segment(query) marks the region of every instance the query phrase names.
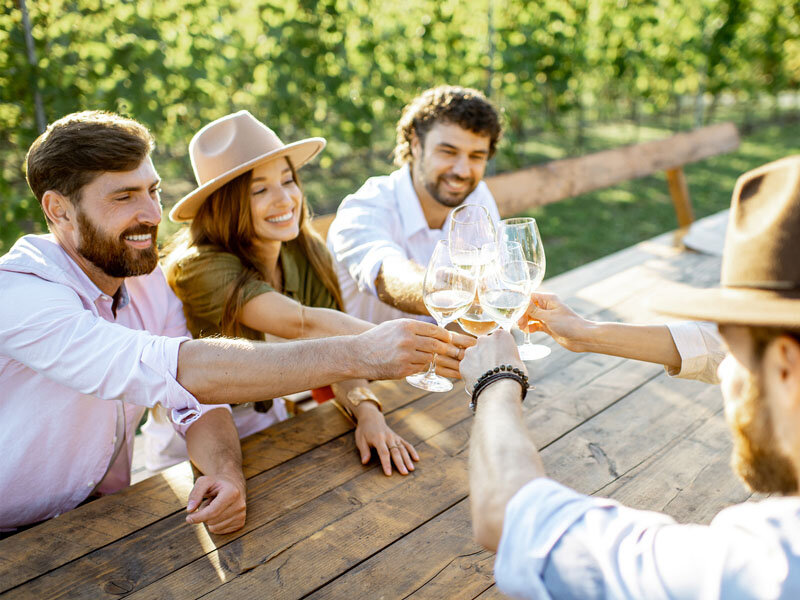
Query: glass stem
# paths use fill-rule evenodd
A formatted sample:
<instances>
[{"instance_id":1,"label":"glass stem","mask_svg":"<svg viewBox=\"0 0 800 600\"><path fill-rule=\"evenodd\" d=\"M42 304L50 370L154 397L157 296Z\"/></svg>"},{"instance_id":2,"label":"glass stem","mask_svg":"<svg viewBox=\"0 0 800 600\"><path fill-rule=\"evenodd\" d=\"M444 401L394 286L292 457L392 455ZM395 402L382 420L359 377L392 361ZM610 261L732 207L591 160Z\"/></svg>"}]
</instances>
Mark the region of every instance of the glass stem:
<instances>
[{"instance_id":1,"label":"glass stem","mask_svg":"<svg viewBox=\"0 0 800 600\"><path fill-rule=\"evenodd\" d=\"M432 378L436 377L435 368L436 353L435 355L434 353L433 357L432 361L431 361L425 374L426 379L427 378Z\"/></svg>"},{"instance_id":2,"label":"glass stem","mask_svg":"<svg viewBox=\"0 0 800 600\"><path fill-rule=\"evenodd\" d=\"M531 333L527 330L526 329L523 333L523 345L527 346L532 344L530 337Z\"/></svg>"}]
</instances>

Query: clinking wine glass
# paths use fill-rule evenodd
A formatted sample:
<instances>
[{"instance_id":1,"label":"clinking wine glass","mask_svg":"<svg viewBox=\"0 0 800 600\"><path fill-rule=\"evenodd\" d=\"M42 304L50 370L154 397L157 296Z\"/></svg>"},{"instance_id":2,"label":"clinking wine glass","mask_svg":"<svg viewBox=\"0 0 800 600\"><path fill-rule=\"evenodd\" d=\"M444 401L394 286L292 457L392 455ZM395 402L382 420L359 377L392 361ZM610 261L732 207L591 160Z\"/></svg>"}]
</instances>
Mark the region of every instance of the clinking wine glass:
<instances>
[{"instance_id":1,"label":"clinking wine glass","mask_svg":"<svg viewBox=\"0 0 800 600\"><path fill-rule=\"evenodd\" d=\"M478 252L477 248L462 248L463 257L469 260L472 266L456 265L452 260L449 242L441 239L437 244L426 270L423 286L423 299L426 307L439 326L444 327L464 314L470 306L475 296L477 283L476 279ZM443 392L451 390L454 386L449 380L435 373L435 356L426 371L406 377L406 381L414 386L428 391Z\"/></svg>"},{"instance_id":2,"label":"clinking wine glass","mask_svg":"<svg viewBox=\"0 0 800 600\"><path fill-rule=\"evenodd\" d=\"M455 209L450 216L450 220L448 238L454 263L464 267L472 267L471 261L477 257L478 278L484 266L495 259L495 245L496 234L494 225L488 211L485 207L475 204L464 204ZM458 319L459 326L468 333L477 336L488 334L499 326L497 322L483 311L476 293L473 302L465 314ZM473 250L481 247L481 251L476 255Z\"/></svg>"},{"instance_id":3,"label":"clinking wine glass","mask_svg":"<svg viewBox=\"0 0 800 600\"><path fill-rule=\"evenodd\" d=\"M499 225L498 232L498 242L503 243L514 242L520 244L525 259L529 264L529 269L531 276L531 292L537 289L544 278L546 266L546 260L543 245L535 218L524 217L503 220ZM524 331L523 344L518 349L521 359L525 361L537 360L546 357L551 353L551 349L545 345L531 343L530 332Z\"/></svg>"},{"instance_id":4,"label":"clinking wine glass","mask_svg":"<svg viewBox=\"0 0 800 600\"><path fill-rule=\"evenodd\" d=\"M448 235L453 261L457 264L463 264L465 259L475 256L473 249L480 249L485 245L496 241L496 234L494 225L488 211L485 207L475 204L464 204L453 210L450 216L450 221ZM483 254L478 254L479 259L485 258ZM462 256L462 250L466 251Z\"/></svg>"},{"instance_id":5,"label":"clinking wine glass","mask_svg":"<svg viewBox=\"0 0 800 600\"><path fill-rule=\"evenodd\" d=\"M514 324L523 314L529 303L531 275L520 244L515 242L496 243L496 259L484 268L478 286L478 293L481 305L485 313L492 317L506 330L510 331Z\"/></svg>"}]
</instances>

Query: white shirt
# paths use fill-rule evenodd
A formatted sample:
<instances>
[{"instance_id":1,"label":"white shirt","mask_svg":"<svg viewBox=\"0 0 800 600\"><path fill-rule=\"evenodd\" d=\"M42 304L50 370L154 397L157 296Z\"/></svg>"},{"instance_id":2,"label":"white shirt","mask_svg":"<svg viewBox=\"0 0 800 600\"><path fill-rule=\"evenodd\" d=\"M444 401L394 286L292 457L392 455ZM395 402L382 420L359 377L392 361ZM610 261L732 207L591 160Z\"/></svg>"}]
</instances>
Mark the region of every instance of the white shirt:
<instances>
[{"instance_id":1,"label":"white shirt","mask_svg":"<svg viewBox=\"0 0 800 600\"><path fill-rule=\"evenodd\" d=\"M333 255L346 312L373 323L399 318L432 319L407 313L380 301L377 297L375 280L385 258L395 256L410 259L425 267L433 253L436 243L448 236L450 218L449 214L441 229L430 229L413 186L409 168L405 165L389 175L371 178L356 192L343 199L328 233L328 245ZM485 182L481 181L464 202L484 206L494 222L500 221L497 206Z\"/></svg>"},{"instance_id":2,"label":"white shirt","mask_svg":"<svg viewBox=\"0 0 800 600\"><path fill-rule=\"evenodd\" d=\"M545 477L529 483L514 496L506 508L503 532L495 563L495 576L499 589L514 598L648 599L701 599L800 598L800 497L787 497L737 505L721 511L708 526L676 524L672 518L664 514L628 508L608 499L584 496Z\"/></svg>"},{"instance_id":3,"label":"white shirt","mask_svg":"<svg viewBox=\"0 0 800 600\"><path fill-rule=\"evenodd\" d=\"M716 324L707 322L690 322L671 323L667 325L669 329L682 360L680 369L665 367L668 374L675 377L698 380L706 383L719 384L717 369L726 355L726 347L720 335Z\"/></svg>"}]
</instances>

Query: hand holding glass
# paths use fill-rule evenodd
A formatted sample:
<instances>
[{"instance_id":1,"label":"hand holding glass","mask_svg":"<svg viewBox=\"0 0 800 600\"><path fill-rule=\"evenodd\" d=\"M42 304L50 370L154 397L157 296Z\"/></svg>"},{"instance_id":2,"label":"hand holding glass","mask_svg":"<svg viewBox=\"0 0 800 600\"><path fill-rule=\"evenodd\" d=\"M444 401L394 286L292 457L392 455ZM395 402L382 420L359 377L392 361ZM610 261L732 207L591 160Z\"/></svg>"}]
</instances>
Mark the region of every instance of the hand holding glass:
<instances>
[{"instance_id":1,"label":"hand holding glass","mask_svg":"<svg viewBox=\"0 0 800 600\"><path fill-rule=\"evenodd\" d=\"M531 277L527 262L524 258L521 247L518 243L510 242L503 244L497 244L496 260L485 267L481 276L478 288L479 297L483 310L497 321L505 329L509 331L517 320L521 317L528 305L530 292L530 281Z\"/></svg>"},{"instance_id":2,"label":"hand holding glass","mask_svg":"<svg viewBox=\"0 0 800 600\"><path fill-rule=\"evenodd\" d=\"M478 252L476 248L462 248L463 257L469 259L472 266L455 265L452 260L449 243L443 240L438 242L428 265L423 284L423 300L427 309L439 326L444 327L464 314L472 303L476 289L476 265ZM435 373L435 356L426 371L409 376L405 379L413 386L430 391L442 392L451 390L453 386L451 382Z\"/></svg>"},{"instance_id":3,"label":"hand holding glass","mask_svg":"<svg viewBox=\"0 0 800 600\"><path fill-rule=\"evenodd\" d=\"M546 266L546 260L542 243L535 218L511 218L501 221L498 231L498 240L501 244L512 242L520 244L524 258L528 262L531 276L531 292L537 289L544 278ZM518 348L522 360L537 360L548 356L551 351L549 347L541 344L533 344L530 339L530 333L525 330L523 344Z\"/></svg>"}]
</instances>

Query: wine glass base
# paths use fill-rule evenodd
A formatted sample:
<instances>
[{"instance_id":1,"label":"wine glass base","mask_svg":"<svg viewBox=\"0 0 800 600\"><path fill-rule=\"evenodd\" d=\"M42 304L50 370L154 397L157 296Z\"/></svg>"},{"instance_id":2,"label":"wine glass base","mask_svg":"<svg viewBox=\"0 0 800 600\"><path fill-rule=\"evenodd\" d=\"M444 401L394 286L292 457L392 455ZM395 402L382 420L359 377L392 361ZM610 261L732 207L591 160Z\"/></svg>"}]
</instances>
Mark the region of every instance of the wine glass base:
<instances>
[{"instance_id":1,"label":"wine glass base","mask_svg":"<svg viewBox=\"0 0 800 600\"><path fill-rule=\"evenodd\" d=\"M432 375L424 372L411 375L406 377L406 381L413 386L425 390L433 392L446 392L453 389L453 384L448 380L440 376L434 374Z\"/></svg>"},{"instance_id":2,"label":"wine glass base","mask_svg":"<svg viewBox=\"0 0 800 600\"><path fill-rule=\"evenodd\" d=\"M551 354L551 349L547 346L539 344L526 344L518 347L518 351L521 359L524 361L528 361L539 360L544 358Z\"/></svg>"}]
</instances>

